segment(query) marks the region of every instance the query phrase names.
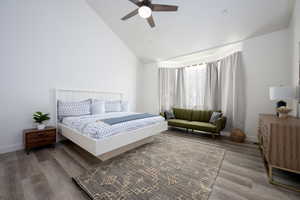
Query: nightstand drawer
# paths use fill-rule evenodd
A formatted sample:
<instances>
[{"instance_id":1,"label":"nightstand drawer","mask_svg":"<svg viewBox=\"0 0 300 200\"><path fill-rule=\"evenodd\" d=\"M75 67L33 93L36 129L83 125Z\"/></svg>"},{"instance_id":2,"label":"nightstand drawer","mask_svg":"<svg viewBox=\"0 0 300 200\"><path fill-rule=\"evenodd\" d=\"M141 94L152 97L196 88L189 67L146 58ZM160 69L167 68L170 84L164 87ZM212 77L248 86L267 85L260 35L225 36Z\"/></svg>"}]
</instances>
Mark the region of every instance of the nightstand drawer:
<instances>
[{"instance_id":1,"label":"nightstand drawer","mask_svg":"<svg viewBox=\"0 0 300 200\"><path fill-rule=\"evenodd\" d=\"M26 142L27 141L29 143L33 143L45 141L55 141L56 139L56 135L52 135L54 136L46 136L48 137L44 136L38 137L27 138Z\"/></svg>"},{"instance_id":2,"label":"nightstand drawer","mask_svg":"<svg viewBox=\"0 0 300 200\"><path fill-rule=\"evenodd\" d=\"M25 146L28 153L30 149L37 147L41 147L49 145L55 145L56 141L56 128L52 127L48 127L42 130L32 129L27 129L23 131L24 135L24 138Z\"/></svg>"},{"instance_id":3,"label":"nightstand drawer","mask_svg":"<svg viewBox=\"0 0 300 200\"><path fill-rule=\"evenodd\" d=\"M26 139L30 139L28 140L35 139L44 138L51 137L55 137L56 135L56 131L51 130L51 131L35 132L31 133L27 133L26 135Z\"/></svg>"},{"instance_id":4,"label":"nightstand drawer","mask_svg":"<svg viewBox=\"0 0 300 200\"><path fill-rule=\"evenodd\" d=\"M46 140L35 142L31 141L26 144L26 149L30 148L29 149L37 147L43 147L41 146L51 145L55 143L56 142L53 138L52 140Z\"/></svg>"}]
</instances>

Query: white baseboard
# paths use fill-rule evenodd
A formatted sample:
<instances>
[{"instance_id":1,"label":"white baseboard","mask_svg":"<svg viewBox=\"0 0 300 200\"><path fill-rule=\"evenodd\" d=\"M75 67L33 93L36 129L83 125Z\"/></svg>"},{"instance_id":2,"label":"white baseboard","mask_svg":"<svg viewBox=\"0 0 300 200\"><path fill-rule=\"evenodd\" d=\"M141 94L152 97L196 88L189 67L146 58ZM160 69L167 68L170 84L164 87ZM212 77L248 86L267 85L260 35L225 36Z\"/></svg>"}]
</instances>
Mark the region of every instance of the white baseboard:
<instances>
[{"instance_id":1,"label":"white baseboard","mask_svg":"<svg viewBox=\"0 0 300 200\"><path fill-rule=\"evenodd\" d=\"M247 136L246 140L252 142L257 143L258 141L256 136Z\"/></svg>"},{"instance_id":2,"label":"white baseboard","mask_svg":"<svg viewBox=\"0 0 300 200\"><path fill-rule=\"evenodd\" d=\"M0 147L0 154L11 152L24 149L24 145L22 144L15 144L11 145L8 145Z\"/></svg>"},{"instance_id":3,"label":"white baseboard","mask_svg":"<svg viewBox=\"0 0 300 200\"><path fill-rule=\"evenodd\" d=\"M0 148L0 154L16 151L24 149L24 145L22 144L14 144L12 145L8 145L1 147ZM254 136L247 136L246 140L252 142L257 142L257 138ZM58 133L57 142L59 142L66 139L67 138L65 138L59 134ZM221 134L226 136L230 136L230 132L226 131L222 131L222 133Z\"/></svg>"},{"instance_id":4,"label":"white baseboard","mask_svg":"<svg viewBox=\"0 0 300 200\"><path fill-rule=\"evenodd\" d=\"M22 144L17 144L2 146L0 148L0 154L12 152L20 150L23 150L24 149L24 145L21 143ZM58 134L57 138L57 142L59 142L63 140L66 140L66 138L65 138L59 134Z\"/></svg>"}]
</instances>

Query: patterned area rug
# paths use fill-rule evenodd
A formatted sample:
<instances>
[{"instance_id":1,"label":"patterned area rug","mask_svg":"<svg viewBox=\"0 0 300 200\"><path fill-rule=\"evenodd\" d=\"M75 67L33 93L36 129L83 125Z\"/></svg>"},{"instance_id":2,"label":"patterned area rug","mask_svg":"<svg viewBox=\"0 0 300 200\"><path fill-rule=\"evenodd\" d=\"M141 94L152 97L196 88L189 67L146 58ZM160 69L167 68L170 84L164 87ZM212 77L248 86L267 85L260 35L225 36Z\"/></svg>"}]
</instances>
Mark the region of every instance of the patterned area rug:
<instances>
[{"instance_id":1,"label":"patterned area rug","mask_svg":"<svg viewBox=\"0 0 300 200\"><path fill-rule=\"evenodd\" d=\"M196 139L188 139L176 136L164 134L155 137L153 142L145 145L101 164L94 169L90 170L73 180L94 200L207 200L211 192L213 184L218 174L224 156L225 150L200 142Z\"/></svg>"}]
</instances>

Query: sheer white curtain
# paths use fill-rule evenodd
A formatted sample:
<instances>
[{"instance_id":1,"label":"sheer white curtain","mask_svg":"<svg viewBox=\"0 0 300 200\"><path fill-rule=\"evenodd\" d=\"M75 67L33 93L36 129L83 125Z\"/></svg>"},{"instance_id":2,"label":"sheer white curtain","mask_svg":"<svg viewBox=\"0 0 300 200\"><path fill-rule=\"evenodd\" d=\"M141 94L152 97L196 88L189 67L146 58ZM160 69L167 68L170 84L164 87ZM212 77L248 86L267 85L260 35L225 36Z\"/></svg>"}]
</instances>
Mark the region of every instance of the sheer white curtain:
<instances>
[{"instance_id":1,"label":"sheer white curtain","mask_svg":"<svg viewBox=\"0 0 300 200\"><path fill-rule=\"evenodd\" d=\"M221 110L220 89L218 67L218 63L216 60L215 62L211 62L206 64L206 70L207 68L205 79L205 89L204 94L205 92L204 104L204 108L207 110Z\"/></svg>"},{"instance_id":2,"label":"sheer white curtain","mask_svg":"<svg viewBox=\"0 0 300 200\"><path fill-rule=\"evenodd\" d=\"M175 105L176 99L176 84L177 80L176 79L177 69L173 68L159 68L159 107L161 112L166 111L164 110L169 110Z\"/></svg>"},{"instance_id":3,"label":"sheer white curtain","mask_svg":"<svg viewBox=\"0 0 300 200\"><path fill-rule=\"evenodd\" d=\"M245 119L245 91L244 74L242 66L242 52L237 52L220 60L219 67L219 84L221 88L220 93L221 91L221 109L224 113L227 118L227 128L238 128L244 131Z\"/></svg>"},{"instance_id":4,"label":"sheer white curtain","mask_svg":"<svg viewBox=\"0 0 300 200\"><path fill-rule=\"evenodd\" d=\"M206 68L205 65L189 67L181 68L159 68L159 93L160 111L170 110L173 107L185 108L198 109L204 109L205 85L205 80Z\"/></svg>"},{"instance_id":5,"label":"sheer white curtain","mask_svg":"<svg viewBox=\"0 0 300 200\"><path fill-rule=\"evenodd\" d=\"M204 109L205 86L206 70L206 66L203 64L199 65L185 68L186 78L186 87L187 87L186 91L187 101L186 106L187 108L196 109Z\"/></svg>"},{"instance_id":6,"label":"sheer white curtain","mask_svg":"<svg viewBox=\"0 0 300 200\"><path fill-rule=\"evenodd\" d=\"M177 71L176 91L175 95L176 99L175 106L181 108L186 108L187 106L187 95L186 93L187 89L187 85L186 85L189 81L186 76L186 68L178 68Z\"/></svg>"}]
</instances>

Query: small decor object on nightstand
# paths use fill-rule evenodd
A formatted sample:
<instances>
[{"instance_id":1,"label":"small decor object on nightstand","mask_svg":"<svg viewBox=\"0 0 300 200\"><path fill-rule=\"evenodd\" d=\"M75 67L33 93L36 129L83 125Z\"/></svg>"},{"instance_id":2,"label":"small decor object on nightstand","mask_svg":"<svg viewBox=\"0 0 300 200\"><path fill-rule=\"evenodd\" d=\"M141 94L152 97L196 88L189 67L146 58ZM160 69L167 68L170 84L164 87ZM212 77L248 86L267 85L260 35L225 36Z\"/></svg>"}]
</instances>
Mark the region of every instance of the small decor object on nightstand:
<instances>
[{"instance_id":1,"label":"small decor object on nightstand","mask_svg":"<svg viewBox=\"0 0 300 200\"><path fill-rule=\"evenodd\" d=\"M235 142L242 143L245 141L246 137L246 135L242 130L238 129L233 129L231 132L230 139Z\"/></svg>"},{"instance_id":2,"label":"small decor object on nightstand","mask_svg":"<svg viewBox=\"0 0 300 200\"><path fill-rule=\"evenodd\" d=\"M282 119L286 119L290 116L288 114L293 110L291 109L290 109L284 106L277 108L277 112L279 113L279 118Z\"/></svg>"},{"instance_id":3,"label":"small decor object on nightstand","mask_svg":"<svg viewBox=\"0 0 300 200\"><path fill-rule=\"evenodd\" d=\"M54 146L56 142L56 128L54 127L47 127L42 130L34 129L27 129L23 131L24 137L25 148L28 154L31 149L38 147L43 147L48 145L52 145Z\"/></svg>"},{"instance_id":4,"label":"small decor object on nightstand","mask_svg":"<svg viewBox=\"0 0 300 200\"><path fill-rule=\"evenodd\" d=\"M277 118L281 114L284 114L282 115L285 119L286 117L286 112L288 111L287 104L288 103L283 100L288 100L288 99L292 100L295 99L296 95L296 91L295 88L291 87L285 87L282 86L278 87L270 87L269 94L270 92L270 100L278 100L278 102L276 104ZM281 107L285 107L285 109L281 109ZM281 113L279 112L280 109L283 112ZM289 113L291 111L290 109Z\"/></svg>"},{"instance_id":5,"label":"small decor object on nightstand","mask_svg":"<svg viewBox=\"0 0 300 200\"><path fill-rule=\"evenodd\" d=\"M35 112L33 115L33 119L35 122L36 124L37 122L37 128L38 130L42 130L45 129L46 125L45 126L44 122L50 120L49 114L47 112L46 114L41 112Z\"/></svg>"}]
</instances>

